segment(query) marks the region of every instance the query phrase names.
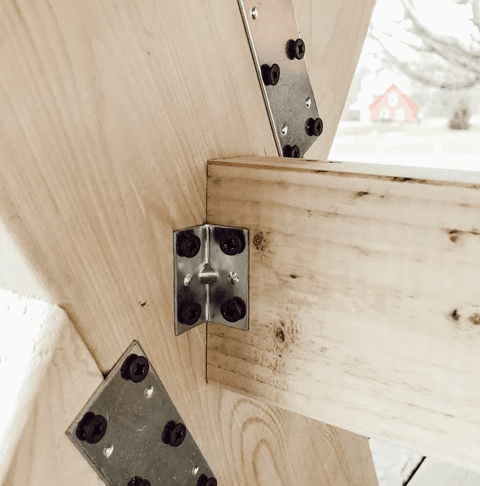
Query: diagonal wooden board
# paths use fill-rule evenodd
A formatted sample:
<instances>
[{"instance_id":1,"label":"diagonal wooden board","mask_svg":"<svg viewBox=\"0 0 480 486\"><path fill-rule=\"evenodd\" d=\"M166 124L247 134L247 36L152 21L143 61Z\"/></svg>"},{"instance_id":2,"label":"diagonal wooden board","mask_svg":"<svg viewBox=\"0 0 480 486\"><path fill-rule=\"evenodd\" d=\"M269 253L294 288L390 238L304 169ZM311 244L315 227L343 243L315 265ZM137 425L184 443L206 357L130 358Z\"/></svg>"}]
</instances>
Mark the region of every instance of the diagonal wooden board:
<instances>
[{"instance_id":1,"label":"diagonal wooden board","mask_svg":"<svg viewBox=\"0 0 480 486\"><path fill-rule=\"evenodd\" d=\"M140 341L222 484L298 484L372 485L376 482L366 440L205 384L205 328L175 339L173 332L172 259L172 231L206 221L206 160L248 154L275 154L275 147L236 0L158 2L151 0L136 1L12 0L0 4L1 45L0 98L2 109L0 117L0 216L41 278L46 290L68 313L103 373L109 370L134 337ZM315 24L321 20L329 33L327 44L311 45L309 63L314 86L321 86L317 101L332 128L317 144L326 156L368 24L374 1L340 2L336 9L325 0L313 8L306 0L297 4L301 30L315 38ZM355 47L339 59L331 54L340 43ZM338 104L335 116L329 117L328 108ZM303 8L314 14L307 22Z\"/></svg>"}]
</instances>

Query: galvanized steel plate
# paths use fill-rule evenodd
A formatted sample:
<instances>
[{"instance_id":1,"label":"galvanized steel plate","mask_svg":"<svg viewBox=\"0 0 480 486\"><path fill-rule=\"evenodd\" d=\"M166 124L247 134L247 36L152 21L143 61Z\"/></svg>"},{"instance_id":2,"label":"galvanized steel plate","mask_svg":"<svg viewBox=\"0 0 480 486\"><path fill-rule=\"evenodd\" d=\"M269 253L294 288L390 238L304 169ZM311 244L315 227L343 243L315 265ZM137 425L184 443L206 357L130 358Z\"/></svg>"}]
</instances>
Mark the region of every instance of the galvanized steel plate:
<instances>
[{"instance_id":1,"label":"galvanized steel plate","mask_svg":"<svg viewBox=\"0 0 480 486\"><path fill-rule=\"evenodd\" d=\"M287 145L297 145L300 149L300 156L304 155L310 146L316 141L317 137L307 135L305 127L306 121L310 118L315 119L319 117L317 106L308 73L305 57L300 60L290 60L286 54L286 45L289 38L294 40L300 37L291 0L238 0L256 67L261 87L280 156L283 156L283 148ZM261 66L265 64L270 65L276 63L280 68L280 78L278 84L274 86L266 86L262 80ZM307 50L313 46L306 45Z\"/></svg>"},{"instance_id":2,"label":"galvanized steel plate","mask_svg":"<svg viewBox=\"0 0 480 486\"><path fill-rule=\"evenodd\" d=\"M214 476L193 438L188 431L184 442L177 448L164 444L161 437L165 426L169 421L183 422L161 381L151 365L147 376L141 383L135 383L121 377L121 368L126 358L133 353L139 356L146 356L138 342L134 341L79 414L67 431L68 436L108 486L127 486L133 477L139 477L148 480L152 486L197 486L200 477L204 474L209 478ZM90 444L77 438L76 432L78 424L88 411L107 419L107 430L105 436L97 444Z\"/></svg>"}]
</instances>

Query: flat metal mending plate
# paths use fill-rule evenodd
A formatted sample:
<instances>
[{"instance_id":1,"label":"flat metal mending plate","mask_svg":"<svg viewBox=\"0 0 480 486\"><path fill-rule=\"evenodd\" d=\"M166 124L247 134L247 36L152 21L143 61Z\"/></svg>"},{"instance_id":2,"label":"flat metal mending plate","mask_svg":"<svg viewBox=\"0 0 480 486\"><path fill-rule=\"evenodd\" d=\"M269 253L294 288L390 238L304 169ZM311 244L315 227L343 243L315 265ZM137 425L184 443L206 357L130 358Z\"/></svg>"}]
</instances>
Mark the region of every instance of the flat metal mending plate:
<instances>
[{"instance_id":1,"label":"flat metal mending plate","mask_svg":"<svg viewBox=\"0 0 480 486\"><path fill-rule=\"evenodd\" d=\"M248 231L244 229L206 224L201 226L193 227L174 232L173 239L174 256L175 324L175 334L180 335L208 321L217 323L243 330L248 330L249 316L249 244ZM245 312L236 319L222 312L222 306L233 301L239 302ZM221 250L229 245L229 237L233 238L231 255ZM228 321L224 316L230 317Z\"/></svg>"},{"instance_id":2,"label":"flat metal mending plate","mask_svg":"<svg viewBox=\"0 0 480 486\"><path fill-rule=\"evenodd\" d=\"M79 414L67 431L68 436L108 486L137 486L137 484L156 486L196 486L206 484L216 484L211 470L190 433L187 431L184 441L177 447L163 443L162 438L166 424L173 422L183 424L182 419L162 383L152 366L147 367L147 376L139 383L123 378L121 369L127 359L133 354L139 357L146 357L139 343L134 341ZM77 437L77 428L87 413L104 417L106 421L106 434L96 443L90 443ZM140 481L147 480L147 484Z\"/></svg>"},{"instance_id":3,"label":"flat metal mending plate","mask_svg":"<svg viewBox=\"0 0 480 486\"><path fill-rule=\"evenodd\" d=\"M306 128L307 120L319 118L317 106L309 77L305 58L290 60L286 53L287 41L300 38L293 7L291 0L238 0L248 36L260 83L280 156L284 155L284 147L297 145L300 149L300 156L303 156L310 146L316 141L317 137L308 135ZM280 68L280 77L278 83L274 86L265 84L262 75L262 65L271 66L276 63ZM313 47L306 45L306 50Z\"/></svg>"}]
</instances>

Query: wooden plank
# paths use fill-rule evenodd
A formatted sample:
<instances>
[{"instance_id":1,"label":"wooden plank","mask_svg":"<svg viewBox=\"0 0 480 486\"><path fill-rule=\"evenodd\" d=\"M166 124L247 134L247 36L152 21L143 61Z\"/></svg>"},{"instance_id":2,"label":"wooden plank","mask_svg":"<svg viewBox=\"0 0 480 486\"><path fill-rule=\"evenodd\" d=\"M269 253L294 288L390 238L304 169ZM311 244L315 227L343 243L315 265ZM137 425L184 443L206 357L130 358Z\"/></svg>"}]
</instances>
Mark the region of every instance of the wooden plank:
<instances>
[{"instance_id":1,"label":"wooden plank","mask_svg":"<svg viewBox=\"0 0 480 486\"><path fill-rule=\"evenodd\" d=\"M480 268L480 227L477 216L480 203L480 176L476 173L451 174L453 182L447 182L447 171L306 162L298 165L280 160L249 158L211 163L208 169L208 222L249 228L251 239L251 330L247 334L209 324L208 343L208 381L364 435L398 444L478 471L480 420L478 379L480 330L480 304L476 285Z\"/></svg>"},{"instance_id":2,"label":"wooden plank","mask_svg":"<svg viewBox=\"0 0 480 486\"><path fill-rule=\"evenodd\" d=\"M172 262L172 230L205 222L206 165L207 159L244 154L275 154L274 142L236 0L184 1L164 3L152 0L130 1L19 0L0 4L0 16L2 69L0 73L0 149L1 155L0 216L38 274L48 295L66 310L103 373L109 370L134 337L141 342L221 484L302 484L298 478L313 477L327 484L371 485L376 483L366 440L340 434L320 424L205 384L206 331L202 328L176 339L173 333ZM372 2L358 2L328 27L332 31L349 32ZM355 55L342 57L343 69L351 71L356 63ZM306 431L301 444L287 441L300 430ZM327 66L322 65L321 76L332 77ZM310 446L321 440L325 447L319 451ZM326 135L319 143L329 148L331 141ZM314 47L328 53L329 44ZM339 80L330 79L332 89ZM351 465L342 472L347 459Z\"/></svg>"},{"instance_id":3,"label":"wooden plank","mask_svg":"<svg viewBox=\"0 0 480 486\"><path fill-rule=\"evenodd\" d=\"M480 486L480 475L474 472L432 459L427 458L422 464L407 486Z\"/></svg>"},{"instance_id":4,"label":"wooden plank","mask_svg":"<svg viewBox=\"0 0 480 486\"><path fill-rule=\"evenodd\" d=\"M65 431L79 411L102 381L103 377L93 359L62 309L57 306L0 289L0 321L2 325L2 338L0 342L0 372L3 400L0 433L2 452L0 463L0 484L12 486L102 485L103 483L66 436Z\"/></svg>"}]
</instances>

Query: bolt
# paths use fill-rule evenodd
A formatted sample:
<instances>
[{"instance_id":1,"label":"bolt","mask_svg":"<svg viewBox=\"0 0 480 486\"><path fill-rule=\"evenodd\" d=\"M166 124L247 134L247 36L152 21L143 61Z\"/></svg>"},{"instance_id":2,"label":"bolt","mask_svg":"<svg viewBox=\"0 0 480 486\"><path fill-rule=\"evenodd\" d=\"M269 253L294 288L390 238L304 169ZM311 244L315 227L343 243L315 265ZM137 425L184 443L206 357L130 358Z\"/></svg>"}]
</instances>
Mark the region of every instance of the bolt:
<instances>
[{"instance_id":1,"label":"bolt","mask_svg":"<svg viewBox=\"0 0 480 486\"><path fill-rule=\"evenodd\" d=\"M232 323L237 322L245 317L246 313L246 307L245 303L242 299L238 297L233 298L224 302L221 306L220 310L222 315L225 320Z\"/></svg>"},{"instance_id":2,"label":"bolt","mask_svg":"<svg viewBox=\"0 0 480 486\"><path fill-rule=\"evenodd\" d=\"M187 431L185 425L181 423L177 423L173 421L169 421L165 426L164 430L162 434L162 441L167 445L169 445L175 448L180 446L184 441L186 437Z\"/></svg>"},{"instance_id":3,"label":"bolt","mask_svg":"<svg viewBox=\"0 0 480 486\"><path fill-rule=\"evenodd\" d=\"M105 418L101 415L96 415L91 412L87 412L84 416L80 421L77 427L76 431L76 435L79 440L84 441L90 444L95 444L99 442L105 435L107 430L107 422Z\"/></svg>"},{"instance_id":4,"label":"bolt","mask_svg":"<svg viewBox=\"0 0 480 486\"><path fill-rule=\"evenodd\" d=\"M228 229L230 230L223 230L218 240L221 251L225 254L229 256L234 256L240 254L244 251L245 247L245 240L244 235L242 231Z\"/></svg>"},{"instance_id":5,"label":"bolt","mask_svg":"<svg viewBox=\"0 0 480 486\"><path fill-rule=\"evenodd\" d=\"M314 118L309 118L306 123L305 128L308 135L317 137L321 135L323 131L323 122L321 118L313 119Z\"/></svg>"},{"instance_id":6,"label":"bolt","mask_svg":"<svg viewBox=\"0 0 480 486\"><path fill-rule=\"evenodd\" d=\"M284 157L295 158L300 158L300 148L296 145L292 146L288 145L286 145L283 150L283 155Z\"/></svg>"},{"instance_id":7,"label":"bolt","mask_svg":"<svg viewBox=\"0 0 480 486\"><path fill-rule=\"evenodd\" d=\"M194 325L200 318L202 313L202 306L195 302L189 302L184 305L181 308L179 317L179 321L184 324L190 326Z\"/></svg>"},{"instance_id":8,"label":"bolt","mask_svg":"<svg viewBox=\"0 0 480 486\"><path fill-rule=\"evenodd\" d=\"M209 478L204 474L202 474L199 478L196 486L217 486L217 480L214 478Z\"/></svg>"},{"instance_id":9,"label":"bolt","mask_svg":"<svg viewBox=\"0 0 480 486\"><path fill-rule=\"evenodd\" d=\"M253 7L252 7L250 12L253 19L257 19L258 17L258 10L255 6Z\"/></svg>"},{"instance_id":10,"label":"bolt","mask_svg":"<svg viewBox=\"0 0 480 486\"><path fill-rule=\"evenodd\" d=\"M201 241L199 237L192 233L184 232L177 236L177 254L182 257L191 258L195 257L199 253L201 246Z\"/></svg>"},{"instance_id":11,"label":"bolt","mask_svg":"<svg viewBox=\"0 0 480 486\"><path fill-rule=\"evenodd\" d=\"M280 68L277 64L273 64L271 67L266 64L261 66L262 79L263 79L265 85L269 86L269 85L273 86L277 85L280 78Z\"/></svg>"},{"instance_id":12,"label":"bolt","mask_svg":"<svg viewBox=\"0 0 480 486\"><path fill-rule=\"evenodd\" d=\"M139 356L135 354L131 354L124 362L121 369L121 375L124 379L129 380L135 383L140 383L145 379L149 372L149 363L147 359L143 356Z\"/></svg>"},{"instance_id":13,"label":"bolt","mask_svg":"<svg viewBox=\"0 0 480 486\"><path fill-rule=\"evenodd\" d=\"M287 41L286 46L286 51L287 57L291 60L295 59L300 60L304 58L305 52L305 42L299 38L295 40L291 39Z\"/></svg>"},{"instance_id":14,"label":"bolt","mask_svg":"<svg viewBox=\"0 0 480 486\"><path fill-rule=\"evenodd\" d=\"M150 481L140 478L142 477L135 476L135 477L131 479L128 483L128 486L151 486L151 485Z\"/></svg>"}]
</instances>

